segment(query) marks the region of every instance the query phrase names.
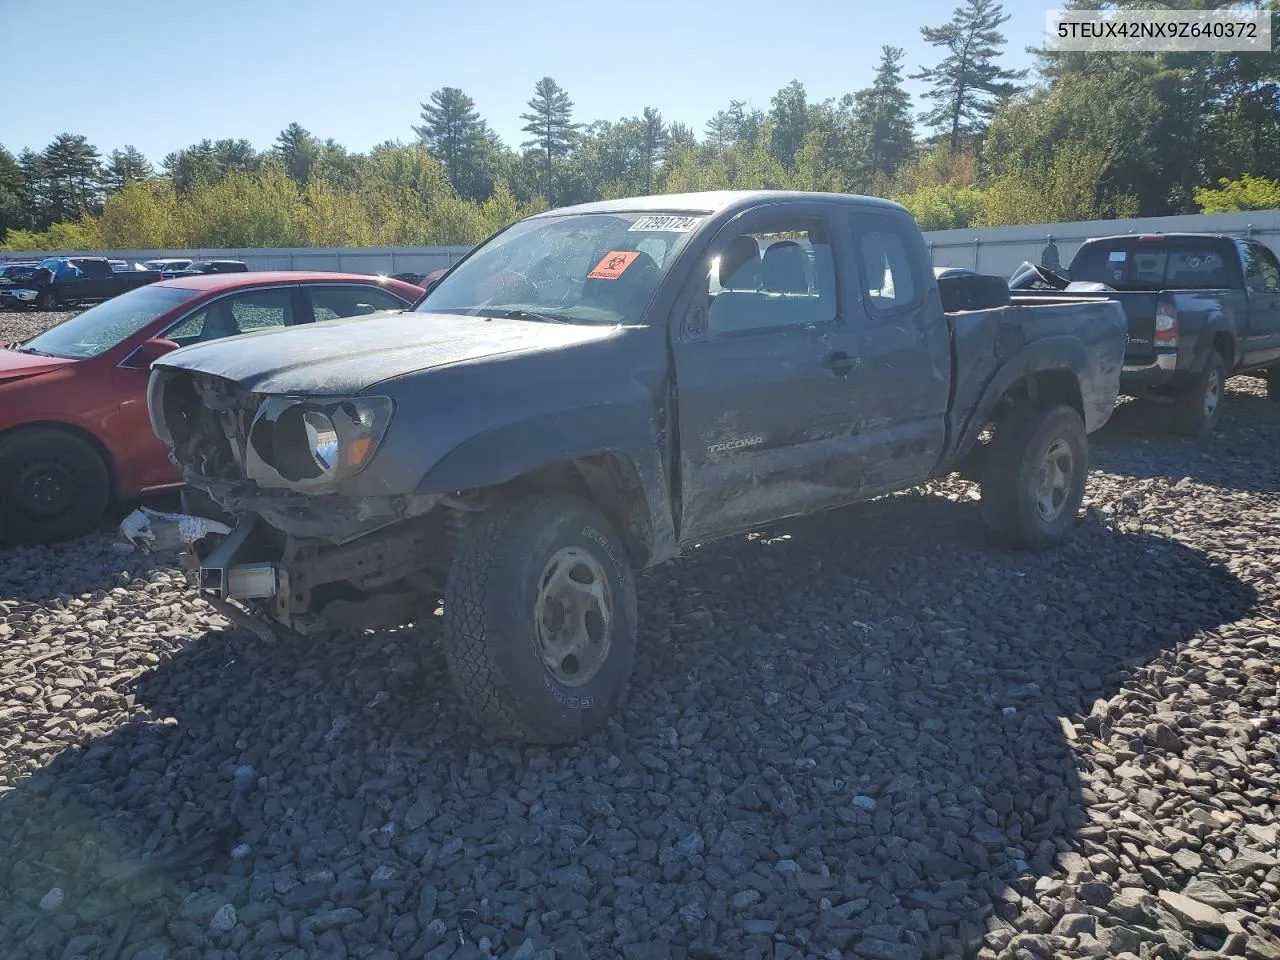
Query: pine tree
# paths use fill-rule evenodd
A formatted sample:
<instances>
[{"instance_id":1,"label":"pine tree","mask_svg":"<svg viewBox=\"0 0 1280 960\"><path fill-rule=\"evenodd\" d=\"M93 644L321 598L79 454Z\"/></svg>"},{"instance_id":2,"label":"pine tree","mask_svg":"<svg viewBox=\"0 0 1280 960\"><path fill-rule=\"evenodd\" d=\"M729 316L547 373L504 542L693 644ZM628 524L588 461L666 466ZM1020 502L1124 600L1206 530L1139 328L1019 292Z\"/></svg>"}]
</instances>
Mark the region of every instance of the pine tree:
<instances>
[{"instance_id":1,"label":"pine tree","mask_svg":"<svg viewBox=\"0 0 1280 960\"><path fill-rule=\"evenodd\" d=\"M800 81L794 80L772 97L770 153L779 163L789 167L794 165L796 156L804 142L809 127L808 106L805 88Z\"/></svg>"},{"instance_id":2,"label":"pine tree","mask_svg":"<svg viewBox=\"0 0 1280 960\"><path fill-rule=\"evenodd\" d=\"M423 125L412 127L420 140L444 166L449 180L461 195L476 199L489 192L492 186L485 176L484 163L495 136L476 111L474 101L459 88L445 87L432 93L428 102L421 104Z\"/></svg>"},{"instance_id":3,"label":"pine tree","mask_svg":"<svg viewBox=\"0 0 1280 960\"><path fill-rule=\"evenodd\" d=\"M23 218L23 174L16 157L0 144L0 243L4 243L4 237L9 230L22 228L26 225Z\"/></svg>"},{"instance_id":4,"label":"pine tree","mask_svg":"<svg viewBox=\"0 0 1280 960\"><path fill-rule=\"evenodd\" d=\"M97 209L100 205L102 172L100 154L85 136L64 133L56 137L42 153L42 163L49 204L48 214L53 222L69 222Z\"/></svg>"},{"instance_id":5,"label":"pine tree","mask_svg":"<svg viewBox=\"0 0 1280 960\"><path fill-rule=\"evenodd\" d=\"M952 154L958 151L962 134L982 134L999 101L1009 96L1017 89L1013 81L1024 78L1027 72L1002 69L996 62L1007 40L998 28L1010 19L997 0L968 0L967 6L955 8L951 22L938 27L921 27L921 34L928 43L946 50L947 54L936 66L922 69L911 78L925 80L931 87L925 95L935 105L920 117L928 125L948 135Z\"/></svg>"},{"instance_id":6,"label":"pine tree","mask_svg":"<svg viewBox=\"0 0 1280 960\"><path fill-rule=\"evenodd\" d=\"M527 121L522 131L532 135L532 139L522 144L523 148L541 151L544 170L544 188L548 202L554 202L553 176L554 162L557 158L567 155L574 141L576 132L582 125L572 121L573 104L567 93L549 76L538 81L535 88L535 96L527 103L531 112L521 114L520 119Z\"/></svg>"},{"instance_id":7,"label":"pine tree","mask_svg":"<svg viewBox=\"0 0 1280 960\"><path fill-rule=\"evenodd\" d=\"M132 145L126 145L123 150L113 150L109 157L104 173L103 182L108 192L116 192L131 182L148 179L154 175L153 168L145 156Z\"/></svg>"},{"instance_id":8,"label":"pine tree","mask_svg":"<svg viewBox=\"0 0 1280 960\"><path fill-rule=\"evenodd\" d=\"M645 195L653 193L653 176L655 166L662 162L669 140L669 132L659 111L651 107L645 107L641 120L641 149L645 178Z\"/></svg>"},{"instance_id":9,"label":"pine tree","mask_svg":"<svg viewBox=\"0 0 1280 960\"><path fill-rule=\"evenodd\" d=\"M853 98L854 138L864 176L869 179L879 176L883 178L892 177L912 153L914 145L914 131L910 108L910 96L902 87L902 61L905 55L903 49L885 45L872 86L856 93Z\"/></svg>"},{"instance_id":10,"label":"pine tree","mask_svg":"<svg viewBox=\"0 0 1280 960\"><path fill-rule=\"evenodd\" d=\"M321 144L310 132L294 121L288 125L279 135L274 146L274 150L292 179L300 186L305 186L310 176L311 170L321 152Z\"/></svg>"}]
</instances>

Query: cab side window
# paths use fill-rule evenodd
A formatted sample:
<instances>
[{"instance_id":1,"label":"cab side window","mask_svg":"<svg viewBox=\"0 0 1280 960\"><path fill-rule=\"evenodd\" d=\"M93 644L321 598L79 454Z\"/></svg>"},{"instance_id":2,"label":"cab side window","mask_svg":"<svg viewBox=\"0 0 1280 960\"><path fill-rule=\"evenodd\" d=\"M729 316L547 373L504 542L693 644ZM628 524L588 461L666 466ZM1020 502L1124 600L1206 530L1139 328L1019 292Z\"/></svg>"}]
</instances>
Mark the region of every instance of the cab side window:
<instances>
[{"instance_id":1,"label":"cab side window","mask_svg":"<svg viewBox=\"0 0 1280 960\"><path fill-rule=\"evenodd\" d=\"M1280 263L1270 249L1262 244L1250 244L1249 246L1253 249L1261 281L1260 289L1268 293L1280 293Z\"/></svg>"},{"instance_id":2,"label":"cab side window","mask_svg":"<svg viewBox=\"0 0 1280 960\"><path fill-rule=\"evenodd\" d=\"M708 279L708 330L712 335L830 323L836 318L836 287L831 239L825 223L817 219L792 219L738 233L718 245L711 258Z\"/></svg>"}]
</instances>

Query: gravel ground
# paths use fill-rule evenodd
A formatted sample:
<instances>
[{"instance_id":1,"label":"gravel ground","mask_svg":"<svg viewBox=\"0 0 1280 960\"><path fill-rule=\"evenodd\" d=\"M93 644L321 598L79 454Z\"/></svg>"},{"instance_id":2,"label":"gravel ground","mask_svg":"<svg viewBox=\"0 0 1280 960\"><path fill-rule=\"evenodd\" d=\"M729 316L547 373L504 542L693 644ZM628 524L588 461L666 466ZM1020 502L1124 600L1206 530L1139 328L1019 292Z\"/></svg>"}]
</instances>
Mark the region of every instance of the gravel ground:
<instances>
[{"instance_id":1,"label":"gravel ground","mask_svg":"<svg viewBox=\"0 0 1280 960\"><path fill-rule=\"evenodd\" d=\"M267 643L229 625L192 596L171 558L134 553L106 532L68 546L0 552L0 957L171 958L656 958L1189 957L1280 957L1277 857L1280 495L1280 410L1252 379L1237 378L1219 432L1198 443L1171 437L1162 412L1127 403L1098 437L1082 529L1063 550L1031 557L985 545L972 486L953 481L703 549L640 577L641 642L629 705L603 733L568 749L520 749L487 740L466 723L447 680L436 627Z\"/></svg>"}]
</instances>

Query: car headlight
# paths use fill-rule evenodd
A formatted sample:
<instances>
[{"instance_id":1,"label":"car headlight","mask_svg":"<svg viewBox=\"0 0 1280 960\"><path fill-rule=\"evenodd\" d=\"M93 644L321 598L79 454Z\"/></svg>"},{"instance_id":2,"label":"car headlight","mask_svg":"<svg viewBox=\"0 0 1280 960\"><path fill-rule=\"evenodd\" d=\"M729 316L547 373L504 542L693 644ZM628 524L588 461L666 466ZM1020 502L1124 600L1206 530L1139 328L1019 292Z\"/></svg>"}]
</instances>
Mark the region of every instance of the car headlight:
<instances>
[{"instance_id":1,"label":"car headlight","mask_svg":"<svg viewBox=\"0 0 1280 960\"><path fill-rule=\"evenodd\" d=\"M301 489L328 487L359 472L371 461L388 427L394 411L394 403L389 397L365 397L314 399L270 397L261 405L250 428L245 467L247 476L264 486L284 486Z\"/></svg>"}]
</instances>

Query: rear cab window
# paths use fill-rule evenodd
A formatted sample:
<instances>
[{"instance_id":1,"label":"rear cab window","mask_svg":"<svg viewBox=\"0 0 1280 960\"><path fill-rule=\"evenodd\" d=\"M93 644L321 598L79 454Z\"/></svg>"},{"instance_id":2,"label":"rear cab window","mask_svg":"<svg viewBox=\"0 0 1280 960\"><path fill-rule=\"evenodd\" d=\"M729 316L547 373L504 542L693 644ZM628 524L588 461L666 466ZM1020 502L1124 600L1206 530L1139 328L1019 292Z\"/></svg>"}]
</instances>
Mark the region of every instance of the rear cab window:
<instances>
[{"instance_id":1,"label":"rear cab window","mask_svg":"<svg viewBox=\"0 0 1280 960\"><path fill-rule=\"evenodd\" d=\"M1102 283L1118 290L1145 291L1226 288L1239 285L1238 269L1230 257L1232 245L1210 238L1144 238L1134 237L1089 243L1082 247L1072 262L1069 273L1072 281Z\"/></svg>"},{"instance_id":2,"label":"rear cab window","mask_svg":"<svg viewBox=\"0 0 1280 960\"><path fill-rule=\"evenodd\" d=\"M914 309L922 304L927 287L926 279L921 273L919 256L912 256L913 230L899 218L885 215L858 212L850 215L849 224L855 240L856 262L861 285L861 293L868 315L872 318Z\"/></svg>"}]
</instances>

